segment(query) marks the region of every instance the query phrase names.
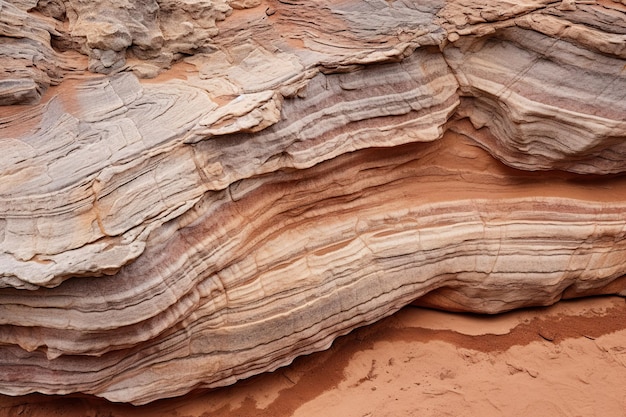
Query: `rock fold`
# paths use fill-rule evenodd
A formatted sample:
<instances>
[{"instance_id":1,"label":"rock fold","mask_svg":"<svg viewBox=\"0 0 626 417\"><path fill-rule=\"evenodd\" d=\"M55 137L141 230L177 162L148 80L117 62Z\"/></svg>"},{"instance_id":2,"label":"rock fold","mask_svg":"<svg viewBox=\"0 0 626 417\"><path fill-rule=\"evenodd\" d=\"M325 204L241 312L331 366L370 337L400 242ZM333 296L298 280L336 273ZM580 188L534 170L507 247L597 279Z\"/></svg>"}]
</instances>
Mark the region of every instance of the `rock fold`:
<instances>
[{"instance_id":1,"label":"rock fold","mask_svg":"<svg viewBox=\"0 0 626 417\"><path fill-rule=\"evenodd\" d=\"M493 313L595 294L626 294L626 71L626 7L620 2L529 1L225 0L212 1L158 0L115 4L102 0L0 1L0 231L0 394L87 392L114 401L142 404L202 387L217 387L288 364L297 356L327 348L336 337L385 317L411 302L447 310Z\"/></svg>"}]
</instances>

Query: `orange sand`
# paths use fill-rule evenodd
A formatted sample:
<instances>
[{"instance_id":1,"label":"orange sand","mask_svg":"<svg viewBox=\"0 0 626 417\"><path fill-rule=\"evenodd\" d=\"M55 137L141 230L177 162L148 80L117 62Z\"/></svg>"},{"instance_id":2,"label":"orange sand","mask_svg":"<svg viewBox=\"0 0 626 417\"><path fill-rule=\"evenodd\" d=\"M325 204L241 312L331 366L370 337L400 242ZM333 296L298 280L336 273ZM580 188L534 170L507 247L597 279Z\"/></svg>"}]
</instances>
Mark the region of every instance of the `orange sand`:
<instances>
[{"instance_id":1,"label":"orange sand","mask_svg":"<svg viewBox=\"0 0 626 417\"><path fill-rule=\"evenodd\" d=\"M494 316L486 316L448 313L414 307L408 307L374 325L359 329L337 340L329 350L298 359L290 366L237 383L233 386L211 391L197 391L183 397L160 401L141 407L110 403L88 396L52 397L33 395L15 398L0 396L0 416L170 416L174 417L245 416L340 416L344 417L407 416L582 416L623 417L626 412L626 301L618 296L562 302L549 308L531 309Z\"/></svg>"}]
</instances>

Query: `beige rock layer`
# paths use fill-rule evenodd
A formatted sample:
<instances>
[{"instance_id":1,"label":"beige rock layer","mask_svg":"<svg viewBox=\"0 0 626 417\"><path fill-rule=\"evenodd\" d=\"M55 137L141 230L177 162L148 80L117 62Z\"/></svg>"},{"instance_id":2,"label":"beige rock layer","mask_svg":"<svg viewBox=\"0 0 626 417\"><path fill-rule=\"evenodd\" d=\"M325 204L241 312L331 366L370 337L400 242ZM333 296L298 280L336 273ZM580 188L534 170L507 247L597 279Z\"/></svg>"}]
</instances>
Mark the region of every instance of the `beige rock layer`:
<instances>
[{"instance_id":1,"label":"beige rock layer","mask_svg":"<svg viewBox=\"0 0 626 417\"><path fill-rule=\"evenodd\" d=\"M6 394L87 392L113 400L141 404L201 387L219 386L287 364L297 356L326 348L337 336L391 314L412 301L447 309L493 313L531 305L548 305L562 298L604 293L625 295L626 225L626 180L617 174L624 172L625 135L624 8L620 3L591 4L534 2L510 3L374 1L146 2L109 7L107 2L1 2L1 21L30 23L0 26L0 59L7 60L8 77L0 78L0 101L5 104L36 102L49 84L53 85L37 105L0 107L0 344L1 392ZM14 55L24 43L43 55L35 66ZM193 54L152 80L140 81L137 77L155 76L184 55ZM58 69L54 79L43 76L48 67ZM70 60L83 52L82 67ZM110 75L89 75L84 67Z\"/></svg>"},{"instance_id":2,"label":"beige rock layer","mask_svg":"<svg viewBox=\"0 0 626 417\"><path fill-rule=\"evenodd\" d=\"M519 310L495 316L469 315L407 307L375 324L361 328L335 341L329 350L299 358L288 366L227 387L213 390L199 390L181 397L158 401L142 406L114 403L83 395L61 396L32 395L17 397L0 396L0 415L26 415L32 417L82 417L91 415L112 417L187 416L239 417L244 416L274 417L315 416L321 415L411 417L415 415L519 416L543 414L562 417L591 416L622 417L624 406L623 382L626 353L623 347L626 336L626 303L620 297L594 297L558 303L550 307Z\"/></svg>"},{"instance_id":3,"label":"beige rock layer","mask_svg":"<svg viewBox=\"0 0 626 417\"><path fill-rule=\"evenodd\" d=\"M5 139L0 144L6 162L1 172L6 181L0 185L5 221L1 258L0 285L18 287L53 286L74 275L111 274L143 252L148 233L193 207L206 192L222 190L239 180L287 168L306 168L344 153L367 147L390 146L416 141L433 141L442 135L444 125L458 104L455 81L440 55L418 52L405 62L338 75L316 75L306 88L311 100L291 100L283 105L282 96L270 90L240 95L219 106L198 88L176 81L142 86L132 74L81 83L65 100L56 98L19 116L40 119L36 132L12 137L12 120L5 124ZM282 107L285 120L255 135L240 133L260 130L277 121ZM36 217L26 214L35 211L42 214ZM205 140L227 135L224 139ZM415 65L418 60L427 66Z\"/></svg>"}]
</instances>

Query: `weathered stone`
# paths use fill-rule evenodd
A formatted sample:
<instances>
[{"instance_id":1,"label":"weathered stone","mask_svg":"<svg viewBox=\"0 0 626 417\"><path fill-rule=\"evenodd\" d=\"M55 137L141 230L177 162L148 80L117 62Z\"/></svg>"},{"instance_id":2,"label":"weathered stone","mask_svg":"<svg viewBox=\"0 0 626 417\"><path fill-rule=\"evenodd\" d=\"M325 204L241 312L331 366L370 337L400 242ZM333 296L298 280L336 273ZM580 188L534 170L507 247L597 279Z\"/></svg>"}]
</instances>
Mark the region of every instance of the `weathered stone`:
<instances>
[{"instance_id":1,"label":"weathered stone","mask_svg":"<svg viewBox=\"0 0 626 417\"><path fill-rule=\"evenodd\" d=\"M196 1L88 2L83 0L0 2L0 104L0 190L0 392L7 394L84 392L136 405L184 393L196 387L216 387L287 364L297 356L326 348L338 336L388 315L412 302L453 310L493 313L593 294L625 294L626 212L626 137L625 9L620 3L463 1Z\"/></svg>"}]
</instances>

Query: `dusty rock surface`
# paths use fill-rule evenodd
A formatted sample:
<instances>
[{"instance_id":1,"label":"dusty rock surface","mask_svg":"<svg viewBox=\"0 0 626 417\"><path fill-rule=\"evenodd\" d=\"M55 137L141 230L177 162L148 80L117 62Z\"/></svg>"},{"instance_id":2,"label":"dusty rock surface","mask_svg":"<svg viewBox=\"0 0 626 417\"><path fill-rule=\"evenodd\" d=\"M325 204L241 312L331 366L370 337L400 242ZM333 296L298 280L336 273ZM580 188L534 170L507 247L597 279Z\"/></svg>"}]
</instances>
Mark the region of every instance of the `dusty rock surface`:
<instances>
[{"instance_id":1,"label":"dusty rock surface","mask_svg":"<svg viewBox=\"0 0 626 417\"><path fill-rule=\"evenodd\" d=\"M384 416L457 416L525 416L529 415L621 417L626 407L626 396L623 391L626 369L626 304L623 299L614 297L561 302L549 308L536 308L492 316L454 314L409 306L389 317L336 340L329 350L297 359L293 364L270 373L257 376L228 387L207 391L196 391L179 398L159 401L139 407L111 403L86 396L56 397L33 395L21 397L0 397L0 415L39 417L54 415L61 417L88 416L131 417L172 416L199 417L270 416L275 417L340 415L349 417Z\"/></svg>"},{"instance_id":2,"label":"dusty rock surface","mask_svg":"<svg viewBox=\"0 0 626 417\"><path fill-rule=\"evenodd\" d=\"M257 0L152 0L139 2L0 0L0 393L11 395L83 393L141 405L201 388L216 388L291 363L296 357L328 348L337 337L387 317L410 303L454 311L495 313L598 294L626 295L626 71L626 5L616 1L509 1Z\"/></svg>"}]
</instances>

